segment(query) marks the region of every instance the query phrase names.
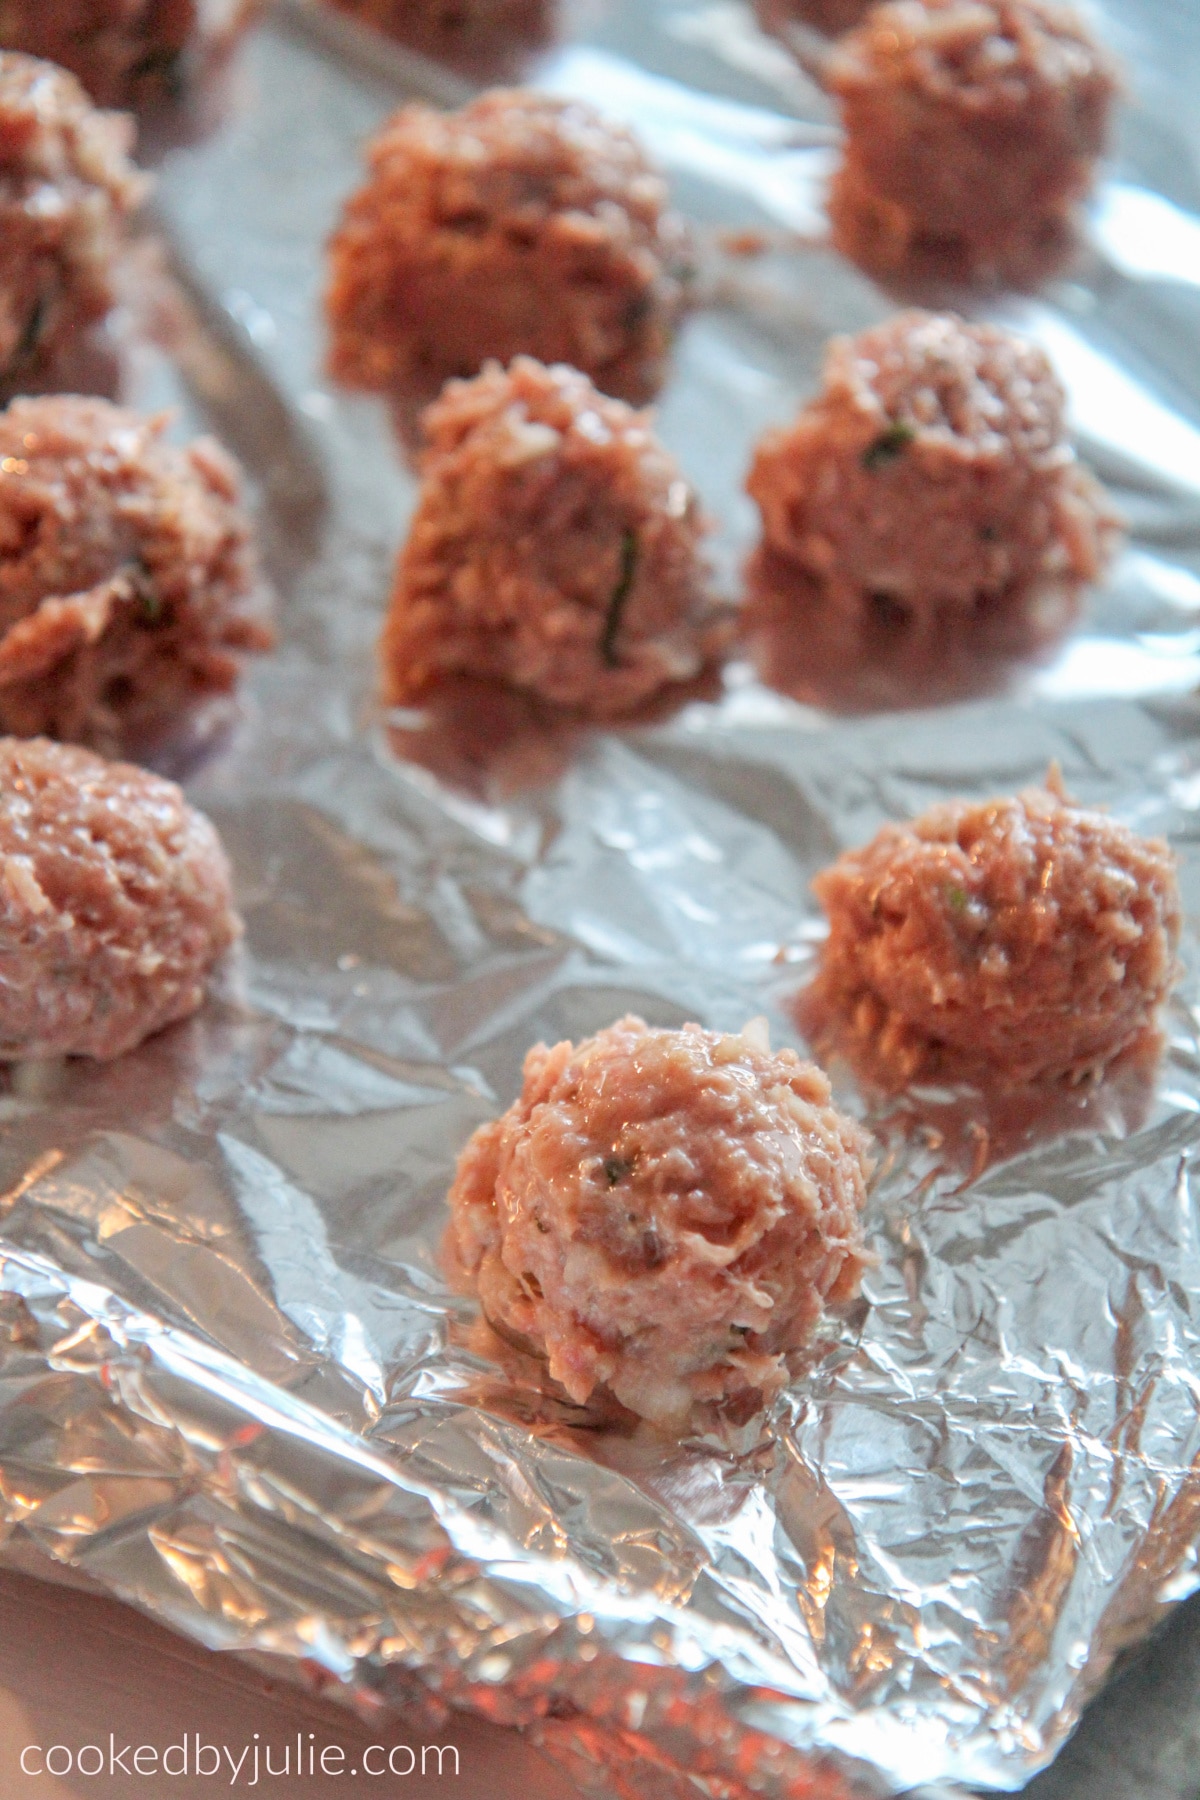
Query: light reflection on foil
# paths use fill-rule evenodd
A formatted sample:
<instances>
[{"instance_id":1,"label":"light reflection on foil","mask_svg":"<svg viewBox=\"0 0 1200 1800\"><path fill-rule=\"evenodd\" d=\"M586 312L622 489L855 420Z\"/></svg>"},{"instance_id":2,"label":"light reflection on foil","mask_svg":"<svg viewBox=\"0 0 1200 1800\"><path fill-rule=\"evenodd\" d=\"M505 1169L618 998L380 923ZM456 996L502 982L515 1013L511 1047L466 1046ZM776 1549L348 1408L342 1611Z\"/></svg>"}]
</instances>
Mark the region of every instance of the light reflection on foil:
<instances>
[{"instance_id":1,"label":"light reflection on foil","mask_svg":"<svg viewBox=\"0 0 1200 1800\"><path fill-rule=\"evenodd\" d=\"M508 718L503 747L372 712L372 654L389 561L413 495L378 408L325 388L314 311L320 244L394 87L334 61L284 18L249 46L253 105L218 138L163 166L163 210L201 289L226 295L258 363L206 338L193 362L234 413L249 370L292 399L296 433L253 466L279 540L297 545L282 651L254 674L253 707L193 787L229 843L248 932L236 977L204 1013L114 1066L17 1069L0 1094L0 1529L13 1554L29 1542L208 1644L288 1663L366 1703L458 1704L530 1730L582 1782L609 1794L814 1799L944 1780L1013 1789L1050 1758L1117 1651L1196 1585L1200 1510L1200 1238L1190 1171L1200 1139L1199 999L1193 939L1156 1091L1062 1097L1054 1116L989 1119L944 1093L875 1123L882 1147L865 1299L828 1323L807 1369L763 1426L677 1445L606 1422L547 1391L538 1368L483 1336L471 1304L448 1293L437 1255L454 1152L512 1096L530 1042L595 1030L623 1010L732 1028L763 1012L782 1041L822 929L807 882L839 849L951 792L981 796L1039 778L1054 758L1077 793L1176 843L1193 915L1200 881L1197 433L1104 315L1028 305L1022 315L1062 361L1081 427L1124 477L1135 539L1076 637L1011 700L838 723L731 673L725 693L658 725L604 737ZM733 569L753 522L733 492L753 436L810 392L824 333L883 310L859 279L813 248L689 324L660 413L663 432L726 525L721 556ZM651 96L686 150L710 143L709 216L792 183L795 129L762 99L715 112L662 74ZM313 530L315 469L329 510Z\"/></svg>"}]
</instances>

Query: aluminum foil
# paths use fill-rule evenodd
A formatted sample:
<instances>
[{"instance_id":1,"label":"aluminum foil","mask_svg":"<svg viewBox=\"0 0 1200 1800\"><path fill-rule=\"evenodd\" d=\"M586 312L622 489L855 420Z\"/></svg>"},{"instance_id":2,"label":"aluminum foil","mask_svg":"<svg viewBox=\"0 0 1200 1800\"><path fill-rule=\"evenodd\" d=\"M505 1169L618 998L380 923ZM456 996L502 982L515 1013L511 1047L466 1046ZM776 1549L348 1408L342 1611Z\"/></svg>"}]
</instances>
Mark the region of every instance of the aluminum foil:
<instances>
[{"instance_id":1,"label":"aluminum foil","mask_svg":"<svg viewBox=\"0 0 1200 1800\"><path fill-rule=\"evenodd\" d=\"M980 1121L933 1095L920 1118L875 1117L884 1153L868 1216L875 1262L859 1303L829 1322L805 1379L742 1435L668 1443L574 1409L479 1339L472 1305L449 1294L436 1255L453 1158L474 1126L510 1101L530 1043L593 1031L623 1011L732 1029L765 1012L779 1040L798 1042L790 1006L821 934L808 880L839 849L945 795L1009 791L1058 761L1073 791L1177 845L1189 910L1200 900L1200 187L1192 91L1200 57L1195 15L1145 0L1106 25L1134 72L1122 149L1092 214L1090 259L1081 277L1003 311L1050 347L1070 389L1077 434L1131 521L1129 550L1057 658L997 697L854 720L795 704L734 670L721 697L636 731L556 734L506 705L386 721L373 702L373 639L413 490L381 406L335 393L321 377L320 246L356 176L358 144L407 90L455 98L461 78L387 53L298 4L281 8L249 46L221 129L163 160L157 205L179 283L168 355L142 344L125 369L134 399L179 403L182 429L213 422L249 465L281 601L282 648L253 673L247 706L190 782L231 849L248 938L227 987L199 1016L111 1066L26 1065L4 1075L0 1227L0 1513L8 1557L35 1548L210 1645L277 1660L366 1704L423 1698L529 1728L584 1781L611 1793L810 1796L960 1782L1012 1790L1050 1760L1117 1653L1200 1582L1200 1229L1190 1171L1200 1129L1196 943L1169 1018L1170 1046L1152 1093L1104 1092L1054 1117ZM807 76L725 0L581 5L534 77L636 117L710 245L708 303L687 323L660 425L722 524L717 557L730 576L754 531L740 482L752 438L810 391L825 334L882 316L887 303L818 244L831 123ZM746 262L722 252L724 230L761 231L765 254Z\"/></svg>"}]
</instances>

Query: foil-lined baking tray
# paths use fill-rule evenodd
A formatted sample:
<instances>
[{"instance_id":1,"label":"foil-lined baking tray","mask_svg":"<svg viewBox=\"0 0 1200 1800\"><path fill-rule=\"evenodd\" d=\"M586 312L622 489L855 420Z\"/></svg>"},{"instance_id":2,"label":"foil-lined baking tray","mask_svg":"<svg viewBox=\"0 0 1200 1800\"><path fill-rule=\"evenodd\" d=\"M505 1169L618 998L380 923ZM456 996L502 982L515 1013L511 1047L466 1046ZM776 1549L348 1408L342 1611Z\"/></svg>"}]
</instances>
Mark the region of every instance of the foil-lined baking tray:
<instances>
[{"instance_id":1,"label":"foil-lined baking tray","mask_svg":"<svg viewBox=\"0 0 1200 1800\"><path fill-rule=\"evenodd\" d=\"M222 127L162 161L156 205L176 283L167 356L143 342L125 360L134 399L178 404L181 430L213 424L249 465L280 600L281 648L253 673L243 711L193 769L190 787L230 846L248 938L226 989L197 1017L114 1064L14 1067L0 1092L0 1494L7 1556L35 1548L210 1645L278 1661L359 1701L462 1706L527 1728L584 1783L609 1793L810 1796L954 1783L1012 1790L1050 1760L1118 1652L1200 1582L1200 1227L1190 1172L1200 1128L1196 942L1168 1020L1170 1045L1153 1092L1101 1092L1051 1117L980 1123L934 1094L920 1119L875 1118L884 1152L868 1218L877 1263L766 1423L676 1445L602 1421L546 1393L531 1364L492 1355L442 1277L437 1251L452 1160L474 1126L509 1102L531 1042L593 1031L623 1011L732 1029L763 1012L783 1042L820 930L808 880L840 848L944 795L1007 792L1058 762L1075 793L1176 844L1190 911L1200 899L1200 201L1192 88L1200 62L1200 19L1161 0L1126 6L1104 25L1132 70L1124 140L1093 210L1084 269L1044 295L991 308L1046 343L1068 385L1081 446L1115 491L1132 535L1115 574L1058 656L991 698L854 719L781 698L735 668L722 695L640 729L600 734L552 730L501 702L387 721L374 702L373 639L414 488L381 405L335 393L321 376L321 245L356 175L359 144L406 92L454 100L466 78L399 54L298 2L280 7L247 47ZM635 118L706 242L706 301L685 326L659 425L721 524L717 559L730 582L754 528L740 484L752 439L812 390L824 337L882 316L887 303L819 244L831 121L810 80L728 0L584 0L536 62L533 78Z\"/></svg>"}]
</instances>

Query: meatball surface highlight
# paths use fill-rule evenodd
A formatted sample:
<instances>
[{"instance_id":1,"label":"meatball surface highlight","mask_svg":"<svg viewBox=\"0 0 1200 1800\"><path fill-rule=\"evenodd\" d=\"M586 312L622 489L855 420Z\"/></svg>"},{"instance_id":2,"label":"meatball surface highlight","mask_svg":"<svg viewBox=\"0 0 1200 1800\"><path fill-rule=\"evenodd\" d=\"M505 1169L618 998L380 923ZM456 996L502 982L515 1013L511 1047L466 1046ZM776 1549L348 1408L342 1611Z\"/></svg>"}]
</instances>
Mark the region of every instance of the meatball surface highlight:
<instances>
[{"instance_id":1,"label":"meatball surface highlight","mask_svg":"<svg viewBox=\"0 0 1200 1800\"><path fill-rule=\"evenodd\" d=\"M1018 285L1039 279L1064 259L1074 242L1074 208L1092 186L1096 162L1105 149L1118 84L1114 64L1073 9L1050 0L893 0L871 8L860 27L837 42L825 68L825 82L839 106L846 135L842 161L831 189L830 214L836 248L880 280L927 276Z\"/></svg>"},{"instance_id":2,"label":"meatball surface highlight","mask_svg":"<svg viewBox=\"0 0 1200 1800\"><path fill-rule=\"evenodd\" d=\"M331 243L327 310L331 328L330 373L349 387L418 392L475 373L488 358L508 361L521 353L582 368L605 391L637 402L656 391L682 301L689 243L683 223L668 209L666 184L651 168L634 136L582 103L515 89L492 89L453 115L412 104L394 116L368 147L368 181L349 201Z\"/></svg>"},{"instance_id":3,"label":"meatball surface highlight","mask_svg":"<svg viewBox=\"0 0 1200 1800\"><path fill-rule=\"evenodd\" d=\"M48 741L0 739L0 1060L83 1055L107 1061L200 1007L208 975L242 930L233 906L228 864L213 825L187 803L177 786L128 764L106 762L90 752Z\"/></svg>"},{"instance_id":4,"label":"meatball surface highlight","mask_svg":"<svg viewBox=\"0 0 1200 1800\"><path fill-rule=\"evenodd\" d=\"M985 803L956 802L935 807L910 824L887 824L866 847L845 853L812 884L831 926L806 1004L831 1022L828 1037L870 1081L894 1092L913 1080L964 1080L995 1089L1095 1080L1120 1057L1151 1054L1158 1042L1156 1015L1175 981L1181 910L1173 856L1165 842L1140 838L1124 825L1055 791L1037 789Z\"/></svg>"},{"instance_id":5,"label":"meatball surface highlight","mask_svg":"<svg viewBox=\"0 0 1200 1800\"><path fill-rule=\"evenodd\" d=\"M79 333L105 317L115 304L115 270L124 248L126 219L144 196L145 181L129 159L134 134L132 122L122 115L97 111L73 76L49 63L15 53L0 53L0 392L38 380L54 358Z\"/></svg>"},{"instance_id":6,"label":"meatball surface highlight","mask_svg":"<svg viewBox=\"0 0 1200 1800\"><path fill-rule=\"evenodd\" d=\"M1102 575L1115 541L1117 525L1100 485L1079 465L1065 435L1065 393L1041 349L997 327L967 324L955 316L912 311L853 337L834 338L827 350L822 390L791 426L769 431L760 440L747 486L762 513L763 547L749 570L751 588L771 586L778 559L804 577L795 589L795 624L803 625L804 598L847 620L847 635L865 640L880 628L937 641L952 632L982 634L999 648L1026 651L1059 634L1077 614L1086 585Z\"/></svg>"},{"instance_id":7,"label":"meatball surface highlight","mask_svg":"<svg viewBox=\"0 0 1200 1800\"><path fill-rule=\"evenodd\" d=\"M694 1403L732 1401L757 1406L777 1392L787 1378L783 1354L809 1340L825 1304L854 1294L862 1266L861 1214L869 1165L864 1133L832 1107L827 1078L788 1049L772 1053L752 1026L739 1036L699 1028L657 1029L628 1016L580 1044L537 1045L526 1057L522 1095L501 1118L478 1129L461 1156L450 1195L452 1257L478 1294L490 1323L547 1355L551 1375L580 1403L603 1385L632 1411L670 1429L680 1427Z\"/></svg>"},{"instance_id":8,"label":"meatball surface highlight","mask_svg":"<svg viewBox=\"0 0 1200 1800\"><path fill-rule=\"evenodd\" d=\"M702 550L704 527L690 487L653 435L646 416L600 394L582 373L518 358L507 372L493 364L472 382L452 382L424 418L427 440L418 505L400 561L381 648L386 698L394 705L412 701L446 675L473 675L503 682L594 718L619 716L670 685L695 678L719 649L727 627L714 602Z\"/></svg>"},{"instance_id":9,"label":"meatball surface highlight","mask_svg":"<svg viewBox=\"0 0 1200 1800\"><path fill-rule=\"evenodd\" d=\"M106 752L149 742L173 729L195 703L234 687L240 671L240 652L268 647L272 633L247 609L262 590L248 521L240 503L238 470L217 442L204 437L181 449L163 441L166 418L140 416L100 400L50 397L15 400L0 416L0 729L21 736L43 735L89 744Z\"/></svg>"},{"instance_id":10,"label":"meatball surface highlight","mask_svg":"<svg viewBox=\"0 0 1200 1800\"><path fill-rule=\"evenodd\" d=\"M0 0L0 47L26 52L69 68L99 105L138 107L173 98L210 63L225 53L262 7L261 0L137 0Z\"/></svg>"}]
</instances>

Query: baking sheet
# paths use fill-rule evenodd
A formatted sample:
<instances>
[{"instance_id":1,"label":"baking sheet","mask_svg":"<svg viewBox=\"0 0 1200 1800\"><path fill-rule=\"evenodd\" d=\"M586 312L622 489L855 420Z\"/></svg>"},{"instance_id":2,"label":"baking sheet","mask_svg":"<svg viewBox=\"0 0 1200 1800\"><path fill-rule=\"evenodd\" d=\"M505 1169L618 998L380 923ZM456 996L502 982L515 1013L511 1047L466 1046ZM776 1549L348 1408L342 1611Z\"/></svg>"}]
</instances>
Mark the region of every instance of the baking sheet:
<instances>
[{"instance_id":1,"label":"baking sheet","mask_svg":"<svg viewBox=\"0 0 1200 1800\"><path fill-rule=\"evenodd\" d=\"M988 795L1038 778L1055 758L1074 792L1175 843L1194 916L1200 795L1200 188L1189 83L1200 68L1200 24L1148 3L1107 22L1137 81L1081 278L993 310L1044 341L1069 385L1079 439L1131 521L1130 548L1069 644L1005 695L956 706L844 719L781 698L735 668L720 699L628 733L549 732L516 706L448 709L430 723L384 720L373 701L373 639L413 491L380 404L335 393L321 377L320 246L357 174L357 147L407 90L454 98L461 80L377 50L299 5L283 6L249 46L222 130L164 160L157 206L187 298L168 358L143 347L126 371L136 398L180 403L182 429L213 421L250 466L281 601L282 648L253 672L242 716L189 782L231 849L248 940L226 990L199 1016L107 1069L68 1064L13 1069L0 1096L0 1506L10 1555L31 1543L210 1645L275 1657L365 1703L423 1697L525 1725L583 1781L612 1793L881 1793L941 1780L1011 1790L1048 1761L1118 1650L1197 1584L1200 1242L1190 1171L1200 1120L1194 941L1154 1093L1109 1092L1058 1118L993 1122L988 1146L950 1104L914 1130L877 1118L887 1152L868 1216L878 1264L763 1429L675 1446L610 1429L543 1394L530 1368L489 1356L439 1272L437 1249L452 1158L475 1125L509 1102L531 1042L593 1031L622 1011L731 1029L765 1011L778 1041L798 1042L790 1010L821 929L807 881L840 848L946 794ZM752 439L811 391L825 335L883 316L887 302L815 242L831 124L817 93L737 5L627 2L578 6L535 78L634 116L708 240L707 306L687 323L659 414L661 431L722 523L717 560L731 582L755 521L739 486ZM722 252L722 229L766 231L771 248L750 262Z\"/></svg>"}]
</instances>

